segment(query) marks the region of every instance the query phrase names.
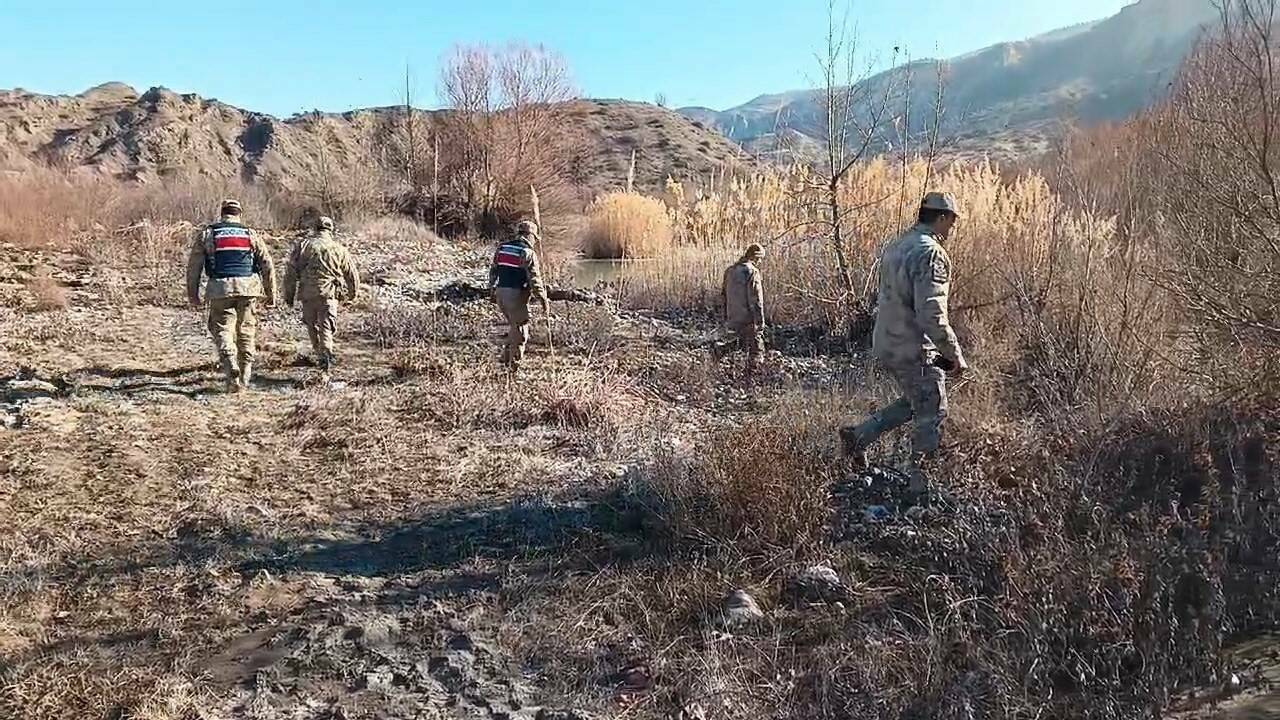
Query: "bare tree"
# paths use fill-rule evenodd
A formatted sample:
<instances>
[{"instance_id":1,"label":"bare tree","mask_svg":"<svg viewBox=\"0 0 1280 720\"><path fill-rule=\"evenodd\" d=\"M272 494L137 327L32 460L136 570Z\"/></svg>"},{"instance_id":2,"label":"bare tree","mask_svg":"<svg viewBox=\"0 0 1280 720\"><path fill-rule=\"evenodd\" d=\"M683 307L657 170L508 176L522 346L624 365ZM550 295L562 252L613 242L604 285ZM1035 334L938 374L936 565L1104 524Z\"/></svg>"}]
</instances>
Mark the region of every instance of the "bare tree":
<instances>
[{"instance_id":1,"label":"bare tree","mask_svg":"<svg viewBox=\"0 0 1280 720\"><path fill-rule=\"evenodd\" d=\"M844 206L840 187L852 168L871 153L882 140L891 102L897 89L899 73L891 71L882 75L883 81L877 84L870 83L871 63L863 64L856 32L850 26L847 6L839 13L835 0L829 0L828 25L823 52L817 57L820 73L820 137L824 150L820 183L825 202L825 224L842 284L851 298L856 292L849 256L847 224L852 214L864 208ZM899 51L895 47L893 60L895 67Z\"/></svg>"},{"instance_id":2,"label":"bare tree","mask_svg":"<svg viewBox=\"0 0 1280 720\"><path fill-rule=\"evenodd\" d=\"M452 189L464 198L468 208L478 214L480 226L490 226L499 221L502 210L526 203L527 189L531 184L543 188L556 183L564 169L566 128L563 118L563 104L577 95L564 57L541 46L515 43L496 49L485 46L459 46L444 60L439 92L452 110L443 123L446 137L446 175L456 185Z\"/></svg>"},{"instance_id":3,"label":"bare tree","mask_svg":"<svg viewBox=\"0 0 1280 720\"><path fill-rule=\"evenodd\" d=\"M1237 352L1237 360L1226 367L1259 363L1280 348L1280 76L1279 0L1223 0L1220 29L1204 40L1187 62L1167 104L1154 114L1149 148L1157 161L1156 175L1161 179L1151 187L1165 228L1158 235L1172 261L1161 279L1185 308L1203 334L1200 348ZM1264 363L1254 371L1276 373L1280 368Z\"/></svg>"}]
</instances>

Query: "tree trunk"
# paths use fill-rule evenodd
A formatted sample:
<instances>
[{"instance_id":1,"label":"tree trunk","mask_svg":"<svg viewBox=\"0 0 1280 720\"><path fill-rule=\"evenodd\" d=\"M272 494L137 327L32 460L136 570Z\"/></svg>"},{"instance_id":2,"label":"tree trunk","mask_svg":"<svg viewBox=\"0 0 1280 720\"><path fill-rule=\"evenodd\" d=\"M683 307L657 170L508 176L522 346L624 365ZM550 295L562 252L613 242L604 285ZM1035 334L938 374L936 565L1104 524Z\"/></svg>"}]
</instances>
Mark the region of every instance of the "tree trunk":
<instances>
[{"instance_id":1,"label":"tree trunk","mask_svg":"<svg viewBox=\"0 0 1280 720\"><path fill-rule=\"evenodd\" d=\"M838 190L839 178L833 178L828 186L828 200L830 216L832 248L836 256L837 264L845 289L847 297L852 297L855 291L854 282L848 260L841 224L841 211Z\"/></svg>"}]
</instances>

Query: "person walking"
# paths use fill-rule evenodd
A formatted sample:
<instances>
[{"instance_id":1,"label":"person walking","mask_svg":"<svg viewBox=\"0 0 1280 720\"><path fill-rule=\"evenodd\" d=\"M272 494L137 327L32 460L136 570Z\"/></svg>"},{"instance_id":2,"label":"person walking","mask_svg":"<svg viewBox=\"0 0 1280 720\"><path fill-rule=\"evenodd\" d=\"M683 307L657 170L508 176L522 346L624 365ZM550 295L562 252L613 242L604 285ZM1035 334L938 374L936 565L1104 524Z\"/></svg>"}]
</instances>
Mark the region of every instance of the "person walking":
<instances>
[{"instance_id":1,"label":"person walking","mask_svg":"<svg viewBox=\"0 0 1280 720\"><path fill-rule=\"evenodd\" d=\"M186 289L190 305L200 307L200 279L207 277L204 296L208 306L208 329L213 337L228 392L237 392L250 386L256 348L256 323L255 304L261 300L269 307L275 304L275 274L269 249L243 221L241 203L230 199L221 203L219 220L202 228L193 241L188 260Z\"/></svg>"}]
</instances>

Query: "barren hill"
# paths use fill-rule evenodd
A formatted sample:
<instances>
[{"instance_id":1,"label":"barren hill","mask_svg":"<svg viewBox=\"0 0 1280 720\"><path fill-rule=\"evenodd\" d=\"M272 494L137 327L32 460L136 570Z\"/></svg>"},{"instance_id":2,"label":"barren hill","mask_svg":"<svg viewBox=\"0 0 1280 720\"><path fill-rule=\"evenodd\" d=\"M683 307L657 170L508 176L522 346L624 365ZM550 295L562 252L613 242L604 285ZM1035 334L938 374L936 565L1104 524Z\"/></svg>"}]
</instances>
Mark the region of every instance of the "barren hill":
<instances>
[{"instance_id":1,"label":"barren hill","mask_svg":"<svg viewBox=\"0 0 1280 720\"><path fill-rule=\"evenodd\" d=\"M324 169L337 174L367 166L379 150L379 126L400 110L379 107L340 114L311 113L283 120L194 95L154 87L142 94L123 84L109 83L74 96L50 96L19 90L0 91L0 169L19 169L39 162L126 180L147 182L173 174L194 174L215 178L240 178L294 189ZM740 148L713 130L701 127L672 111L649 104L608 100L578 100L565 107L571 126L583 140L581 154L575 161L575 174L583 187L594 191L624 186L633 149L637 154L636 183L641 189L658 190L669 173L678 177L706 176L726 165L750 161ZM432 120L447 111L423 112Z\"/></svg>"},{"instance_id":2,"label":"barren hill","mask_svg":"<svg viewBox=\"0 0 1280 720\"><path fill-rule=\"evenodd\" d=\"M1108 19L1065 28L1023 41L1001 43L945 62L945 134L960 152L982 152L998 156L1017 156L1043 149L1065 121L1091 123L1124 119L1161 97L1185 56L1217 13L1212 0L1141 0ZM821 135L820 93L814 89L761 96L740 106L719 113L699 106L680 110L688 117L718 129L747 148L765 152L774 149L783 130L803 142ZM888 82L901 83L904 72L912 72L912 130L917 131L931 115L937 87L936 61L925 60L865 80L872 96Z\"/></svg>"}]
</instances>

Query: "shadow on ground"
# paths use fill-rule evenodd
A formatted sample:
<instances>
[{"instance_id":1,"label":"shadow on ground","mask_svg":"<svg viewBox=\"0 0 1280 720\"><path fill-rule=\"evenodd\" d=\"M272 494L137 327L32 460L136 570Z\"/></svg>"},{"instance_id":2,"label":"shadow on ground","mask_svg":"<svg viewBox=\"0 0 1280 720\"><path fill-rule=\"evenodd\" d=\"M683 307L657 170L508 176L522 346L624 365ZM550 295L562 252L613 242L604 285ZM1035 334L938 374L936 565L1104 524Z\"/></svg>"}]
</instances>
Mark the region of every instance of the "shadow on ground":
<instances>
[{"instance_id":1,"label":"shadow on ground","mask_svg":"<svg viewBox=\"0 0 1280 720\"><path fill-rule=\"evenodd\" d=\"M529 496L498 504L467 504L441 508L401 522L339 528L352 539L335 540L313 536L270 538L212 517L193 517L180 525L172 537L159 542L138 542L110 546L97 556L0 573L0 583L40 577L65 582L100 581L187 564L229 562L242 574L251 575L265 569L273 574L313 572L331 575L394 578L428 571L443 572L460 570L478 560L507 565L568 557L583 565L637 561L648 553L638 515L616 487L563 498Z\"/></svg>"}]
</instances>

